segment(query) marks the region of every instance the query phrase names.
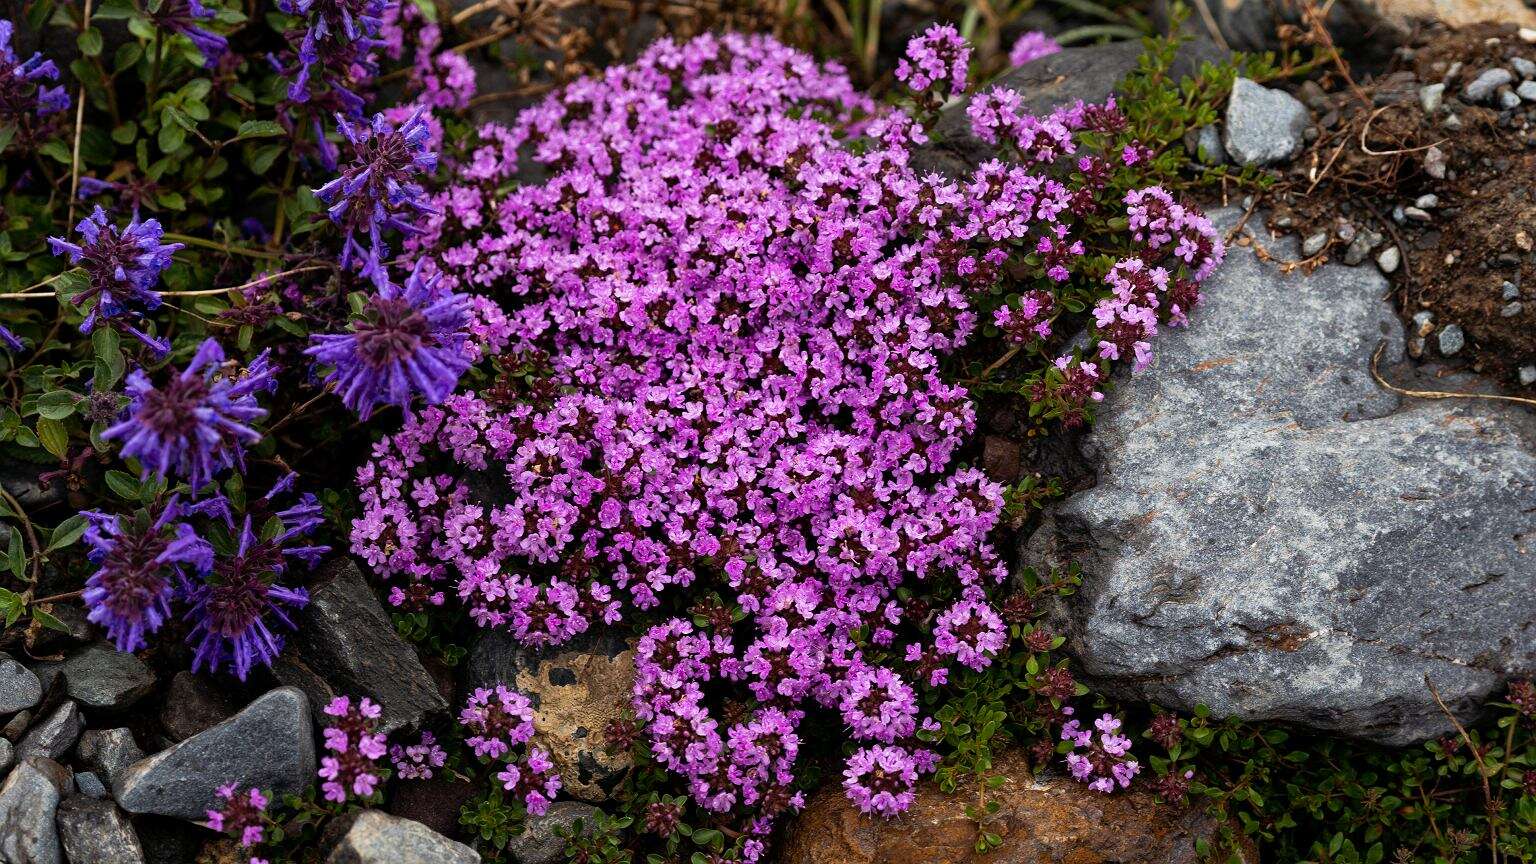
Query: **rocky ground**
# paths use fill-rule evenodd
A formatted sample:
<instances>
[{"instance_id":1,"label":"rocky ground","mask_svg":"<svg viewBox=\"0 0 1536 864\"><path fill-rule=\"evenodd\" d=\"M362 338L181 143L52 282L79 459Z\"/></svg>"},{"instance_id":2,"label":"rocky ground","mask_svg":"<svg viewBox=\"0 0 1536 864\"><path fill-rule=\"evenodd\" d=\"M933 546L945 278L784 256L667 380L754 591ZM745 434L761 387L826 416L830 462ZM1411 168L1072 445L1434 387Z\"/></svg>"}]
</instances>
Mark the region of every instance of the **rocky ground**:
<instances>
[{"instance_id":1,"label":"rocky ground","mask_svg":"<svg viewBox=\"0 0 1536 864\"><path fill-rule=\"evenodd\" d=\"M1436 700L1466 720L1510 677L1536 674L1536 415L1512 400L1414 398L1403 391L1536 396L1536 162L1536 32L1504 28L1431 35L1389 58L1379 76L1291 93L1240 80L1221 123L1192 135L1189 148L1207 162L1267 166L1277 181L1262 192L1239 191L1218 217L1236 244L1192 328L1165 336L1154 369L1117 385L1093 430L1065 452L1015 440L993 471L1066 473L1077 484L1020 542L1020 564L1079 561L1088 577L1079 593L1053 613L1093 687L1113 695L1405 745L1443 734L1451 722ZM224 781L294 792L313 782L318 708L336 692L370 697L384 707L384 729L407 729L446 712L475 681L510 681L536 698L539 741L552 750L569 795L512 845L513 861L546 864L563 859L555 831L607 803L630 766L607 748L602 733L631 689L631 646L601 635L538 657L491 633L474 645L460 671L424 664L395 631L358 567L341 559L331 564L271 678L243 690L112 650L66 609L59 612L70 633L36 631L10 638L0 659L0 860L46 864L218 861L225 850L196 824ZM1203 813L1155 806L1144 793L1104 797L1015 761L999 765L1002 847L986 861L1194 861L1192 841L1218 829ZM909 818L893 826L858 818L835 788L815 797L784 843L785 863L977 861L965 808L984 793L925 791ZM326 845L329 862L473 862L480 856L452 837L465 790L440 780L407 786L391 798L392 813L370 812L338 827ZM1038 110L1074 98L1101 99L1135 63L1135 45L1073 49L1014 71L1006 78ZM941 170L980 159L976 144L957 134L927 157ZM1186 69L1221 49L1198 40L1186 49ZM1006 443L1006 421L988 431ZM955 111L940 126L958 131Z\"/></svg>"}]
</instances>

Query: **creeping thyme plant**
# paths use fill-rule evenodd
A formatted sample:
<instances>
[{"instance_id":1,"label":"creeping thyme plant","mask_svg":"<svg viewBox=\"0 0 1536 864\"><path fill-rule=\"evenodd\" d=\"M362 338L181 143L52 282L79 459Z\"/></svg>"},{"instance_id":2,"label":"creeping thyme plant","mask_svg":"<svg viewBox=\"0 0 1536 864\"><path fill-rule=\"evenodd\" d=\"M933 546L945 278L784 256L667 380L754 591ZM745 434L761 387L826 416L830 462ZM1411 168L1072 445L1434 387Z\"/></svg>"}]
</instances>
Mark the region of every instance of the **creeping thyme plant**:
<instances>
[{"instance_id":1,"label":"creeping thyme plant","mask_svg":"<svg viewBox=\"0 0 1536 864\"><path fill-rule=\"evenodd\" d=\"M657 41L631 61L564 84L505 123L471 123L476 74L431 5L371 0L117 0L86 6L37 0L0 28L0 256L0 429L6 638L30 648L79 620L156 664L259 689L300 619L317 564L348 551L368 568L403 637L450 667L481 630L504 631L532 650L555 650L590 630L616 629L634 643L637 675L626 715L605 733L635 761L614 813L569 835L573 861L764 861L780 827L819 785L836 787L870 818L899 817L926 776L952 791L990 771L991 742L1008 739L1102 794L1144 784L1168 801L1204 796L1271 841L1308 802L1275 806L1234 761L1273 732L1159 713L1148 722L1089 698L1042 619L1047 602L1075 587L1077 572L1010 574L1001 539L1061 486L1043 477L1005 488L975 466L978 398L1024 404L1033 435L1088 425L1116 375L1146 368L1160 331L1199 316L1201 284L1222 262L1223 239L1183 194L1192 176L1177 139L1208 121L1237 67L1210 68L1181 84L1167 77L1175 42L1154 41L1123 102L1075 103L1032 117L1014 92L971 81L972 49L955 28L939 24L914 37L893 72L902 94L882 103L856 89L843 69L766 36L728 33ZM352 693L328 702L315 787L284 799L230 778L205 821L251 862L309 859L329 820L417 781L470 783L461 834L492 860L563 791L528 698L503 682L458 693L453 716L430 728L383 734L380 704ZM997 156L952 177L917 168L947 105ZM1514 742L1530 742L1528 692L1501 752L1501 788L1531 787ZM1022 64L1061 50L1043 34L1025 34L1009 55ZM73 48L53 58L33 51L39 34L73 34ZM1531 823L1529 796L1500 825ZM1466 773L1449 743L1433 764ZM977 807L978 849L997 844Z\"/></svg>"}]
</instances>

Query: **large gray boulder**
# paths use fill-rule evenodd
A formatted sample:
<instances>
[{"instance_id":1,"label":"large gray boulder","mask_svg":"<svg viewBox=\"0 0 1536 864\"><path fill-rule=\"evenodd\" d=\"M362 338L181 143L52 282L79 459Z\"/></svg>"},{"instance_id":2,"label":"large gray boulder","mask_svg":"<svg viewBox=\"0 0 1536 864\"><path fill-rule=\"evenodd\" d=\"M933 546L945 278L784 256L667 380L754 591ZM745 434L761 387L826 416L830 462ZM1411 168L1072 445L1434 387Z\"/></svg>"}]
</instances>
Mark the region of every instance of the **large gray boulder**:
<instances>
[{"instance_id":1,"label":"large gray boulder","mask_svg":"<svg viewBox=\"0 0 1536 864\"><path fill-rule=\"evenodd\" d=\"M61 864L63 859L55 819L60 800L69 788L72 781L69 769L47 758L35 757L17 764L0 787L0 860L12 864Z\"/></svg>"},{"instance_id":2,"label":"large gray boulder","mask_svg":"<svg viewBox=\"0 0 1536 864\"><path fill-rule=\"evenodd\" d=\"M284 687L270 691L227 720L129 767L112 782L119 805L132 814L155 814L195 821L204 820L207 810L215 801L217 788L227 783L259 788L276 796L301 792L315 780L315 758L313 729L306 696L296 688Z\"/></svg>"},{"instance_id":3,"label":"large gray boulder","mask_svg":"<svg viewBox=\"0 0 1536 864\"><path fill-rule=\"evenodd\" d=\"M464 864L478 864L482 858L472 848L442 836L420 823L368 809L357 816L345 834L326 860L328 864Z\"/></svg>"},{"instance_id":4,"label":"large gray boulder","mask_svg":"<svg viewBox=\"0 0 1536 864\"><path fill-rule=\"evenodd\" d=\"M274 669L279 678L306 691L315 710L321 709L335 694L368 697L381 706L380 731L390 732L419 725L428 715L447 711L447 703L412 648L402 640L354 561L344 558L332 561L310 593L310 602L298 613L297 630Z\"/></svg>"},{"instance_id":5,"label":"large gray boulder","mask_svg":"<svg viewBox=\"0 0 1536 864\"><path fill-rule=\"evenodd\" d=\"M1536 674L1536 422L1524 410L1487 401L1403 399L1375 385L1369 366L1379 343L1384 369L1404 360L1404 333L1387 300L1389 285L1375 269L1326 265L1307 277L1234 247L1225 266L1209 281L1192 327L1160 334L1153 370L1116 383L1083 447L1098 468L1098 484L1055 507L1024 547L1026 564L1082 563L1085 584L1062 612L1070 646L1095 686L1185 710L1204 703L1218 715L1284 721L1400 745L1444 733L1452 727L1426 686L1426 676L1460 718L1468 718L1509 676ZM1444 390L1477 385L1451 375L1417 387ZM1287 257L1287 244L1264 238L1271 255Z\"/></svg>"}]
</instances>

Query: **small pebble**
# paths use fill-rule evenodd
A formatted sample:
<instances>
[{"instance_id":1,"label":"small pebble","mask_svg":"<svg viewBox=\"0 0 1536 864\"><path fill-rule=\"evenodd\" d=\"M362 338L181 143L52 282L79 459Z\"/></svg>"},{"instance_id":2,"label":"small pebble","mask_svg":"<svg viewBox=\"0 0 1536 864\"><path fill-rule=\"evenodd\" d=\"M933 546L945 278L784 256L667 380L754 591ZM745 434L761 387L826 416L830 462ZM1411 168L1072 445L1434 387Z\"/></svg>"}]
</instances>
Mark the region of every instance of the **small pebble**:
<instances>
[{"instance_id":1,"label":"small pebble","mask_svg":"<svg viewBox=\"0 0 1536 864\"><path fill-rule=\"evenodd\" d=\"M1521 103L1521 96L1509 89L1501 89L1498 95L1498 102L1501 108L1505 110L1511 110L1518 107Z\"/></svg>"},{"instance_id":2,"label":"small pebble","mask_svg":"<svg viewBox=\"0 0 1536 864\"><path fill-rule=\"evenodd\" d=\"M1427 310L1416 312L1412 319L1417 329L1418 336L1426 336L1433 331L1434 327L1433 323L1434 319L1433 313Z\"/></svg>"},{"instance_id":3,"label":"small pebble","mask_svg":"<svg viewBox=\"0 0 1536 864\"><path fill-rule=\"evenodd\" d=\"M1504 281L1501 287L1501 295L1502 299L1508 301L1518 299L1520 295L1519 288L1513 283L1509 281Z\"/></svg>"},{"instance_id":4,"label":"small pebble","mask_svg":"<svg viewBox=\"0 0 1536 864\"><path fill-rule=\"evenodd\" d=\"M1314 234L1306 238L1302 245L1302 252L1305 257L1310 257L1316 255L1328 244L1329 236L1325 230Z\"/></svg>"},{"instance_id":5,"label":"small pebble","mask_svg":"<svg viewBox=\"0 0 1536 864\"><path fill-rule=\"evenodd\" d=\"M1442 122L1442 124L1447 130L1456 131L1460 130L1463 125L1461 120L1457 114L1448 114Z\"/></svg>"},{"instance_id":6,"label":"small pebble","mask_svg":"<svg viewBox=\"0 0 1536 864\"><path fill-rule=\"evenodd\" d=\"M1438 335L1438 345L1441 354L1447 357L1456 355L1465 345L1465 336L1459 325L1451 324L1442 329Z\"/></svg>"},{"instance_id":7,"label":"small pebble","mask_svg":"<svg viewBox=\"0 0 1536 864\"><path fill-rule=\"evenodd\" d=\"M1404 215L1411 220L1421 222L1426 222L1430 221L1432 217L1427 211L1415 206L1411 206L1403 209Z\"/></svg>"},{"instance_id":8,"label":"small pebble","mask_svg":"<svg viewBox=\"0 0 1536 864\"><path fill-rule=\"evenodd\" d=\"M1426 210L1433 209L1438 206L1439 200L1437 195L1432 193L1423 195L1416 199L1414 205L1415 207Z\"/></svg>"},{"instance_id":9,"label":"small pebble","mask_svg":"<svg viewBox=\"0 0 1536 864\"><path fill-rule=\"evenodd\" d=\"M1520 28L1518 34L1520 39L1528 43L1536 43L1536 28Z\"/></svg>"},{"instance_id":10,"label":"small pebble","mask_svg":"<svg viewBox=\"0 0 1536 864\"><path fill-rule=\"evenodd\" d=\"M1514 75L1508 70L1500 68L1484 70L1463 88L1463 95L1466 101L1473 103L1481 103L1489 101L1494 97L1499 88L1509 84L1514 80Z\"/></svg>"},{"instance_id":11,"label":"small pebble","mask_svg":"<svg viewBox=\"0 0 1536 864\"><path fill-rule=\"evenodd\" d=\"M1401 206L1396 206L1392 212L1392 217L1393 221L1399 224L1404 224L1407 218L1404 208Z\"/></svg>"},{"instance_id":12,"label":"small pebble","mask_svg":"<svg viewBox=\"0 0 1536 864\"><path fill-rule=\"evenodd\" d=\"M1520 57L1510 58L1510 62L1515 71L1523 78L1527 79L1536 78L1536 63L1526 58Z\"/></svg>"},{"instance_id":13,"label":"small pebble","mask_svg":"<svg viewBox=\"0 0 1536 864\"><path fill-rule=\"evenodd\" d=\"M1529 365L1519 368L1519 381L1524 385L1536 384L1536 365Z\"/></svg>"},{"instance_id":14,"label":"small pebble","mask_svg":"<svg viewBox=\"0 0 1536 864\"><path fill-rule=\"evenodd\" d=\"M1501 316L1507 318L1511 318L1520 314L1523 309L1523 304L1519 301L1514 301L1505 305L1501 310Z\"/></svg>"},{"instance_id":15,"label":"small pebble","mask_svg":"<svg viewBox=\"0 0 1536 864\"><path fill-rule=\"evenodd\" d=\"M1445 153L1436 146L1431 146L1426 150L1424 158L1424 166L1427 173L1435 179L1444 179L1446 175L1447 165Z\"/></svg>"},{"instance_id":16,"label":"small pebble","mask_svg":"<svg viewBox=\"0 0 1536 864\"><path fill-rule=\"evenodd\" d=\"M1401 254L1397 246L1393 245L1388 247L1377 256L1376 261L1380 269L1387 274L1391 274L1397 270L1400 264L1401 258Z\"/></svg>"},{"instance_id":17,"label":"small pebble","mask_svg":"<svg viewBox=\"0 0 1536 864\"><path fill-rule=\"evenodd\" d=\"M1426 114L1433 115L1439 110L1443 103L1444 93L1446 86L1443 82L1424 86L1419 93L1421 106Z\"/></svg>"},{"instance_id":18,"label":"small pebble","mask_svg":"<svg viewBox=\"0 0 1536 864\"><path fill-rule=\"evenodd\" d=\"M1521 98L1530 102L1536 102L1536 80L1529 80L1521 83L1515 92Z\"/></svg>"},{"instance_id":19,"label":"small pebble","mask_svg":"<svg viewBox=\"0 0 1536 864\"><path fill-rule=\"evenodd\" d=\"M1422 356L1425 346L1425 339L1422 337L1414 337L1407 342L1407 350L1410 356L1414 358L1418 358Z\"/></svg>"},{"instance_id":20,"label":"small pebble","mask_svg":"<svg viewBox=\"0 0 1536 864\"><path fill-rule=\"evenodd\" d=\"M1338 225L1335 233L1341 241L1348 243L1353 241L1357 234L1357 230L1351 221L1341 221Z\"/></svg>"},{"instance_id":21,"label":"small pebble","mask_svg":"<svg viewBox=\"0 0 1536 864\"><path fill-rule=\"evenodd\" d=\"M1456 79L1464 67L1463 61L1455 61L1446 72L1443 81L1447 83Z\"/></svg>"}]
</instances>

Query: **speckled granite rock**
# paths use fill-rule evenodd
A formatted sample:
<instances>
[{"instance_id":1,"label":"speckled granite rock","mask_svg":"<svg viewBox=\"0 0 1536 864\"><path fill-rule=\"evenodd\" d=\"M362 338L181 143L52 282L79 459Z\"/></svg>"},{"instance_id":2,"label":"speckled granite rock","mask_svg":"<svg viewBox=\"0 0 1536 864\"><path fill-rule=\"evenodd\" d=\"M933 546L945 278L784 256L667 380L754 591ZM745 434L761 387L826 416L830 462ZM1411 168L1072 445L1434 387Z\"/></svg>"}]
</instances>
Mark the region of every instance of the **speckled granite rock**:
<instances>
[{"instance_id":1,"label":"speckled granite rock","mask_svg":"<svg viewBox=\"0 0 1536 864\"><path fill-rule=\"evenodd\" d=\"M482 858L473 849L436 833L418 823L369 809L358 815L346 833L327 859L327 864L461 864L478 864Z\"/></svg>"},{"instance_id":2,"label":"speckled granite rock","mask_svg":"<svg viewBox=\"0 0 1536 864\"><path fill-rule=\"evenodd\" d=\"M1536 423L1527 411L1484 401L1404 400L1373 383L1369 363L1380 342L1384 369L1403 360L1403 332L1386 298L1389 285L1375 269L1326 266L1309 275L1287 274L1238 247L1211 281L1192 327L1159 335L1155 368L1116 384L1083 448L1098 465L1098 484L1057 506L1025 546L1026 563L1079 561L1086 579L1062 614L1070 645L1094 687L1186 709L1203 702L1219 715L1280 720L1398 745L1449 730L1425 683L1426 674L1457 713L1467 718L1508 676L1536 671ZM1452 375L1423 386L1453 390L1478 384ZM1262 238L1271 255L1286 255L1286 243Z\"/></svg>"}]
</instances>

